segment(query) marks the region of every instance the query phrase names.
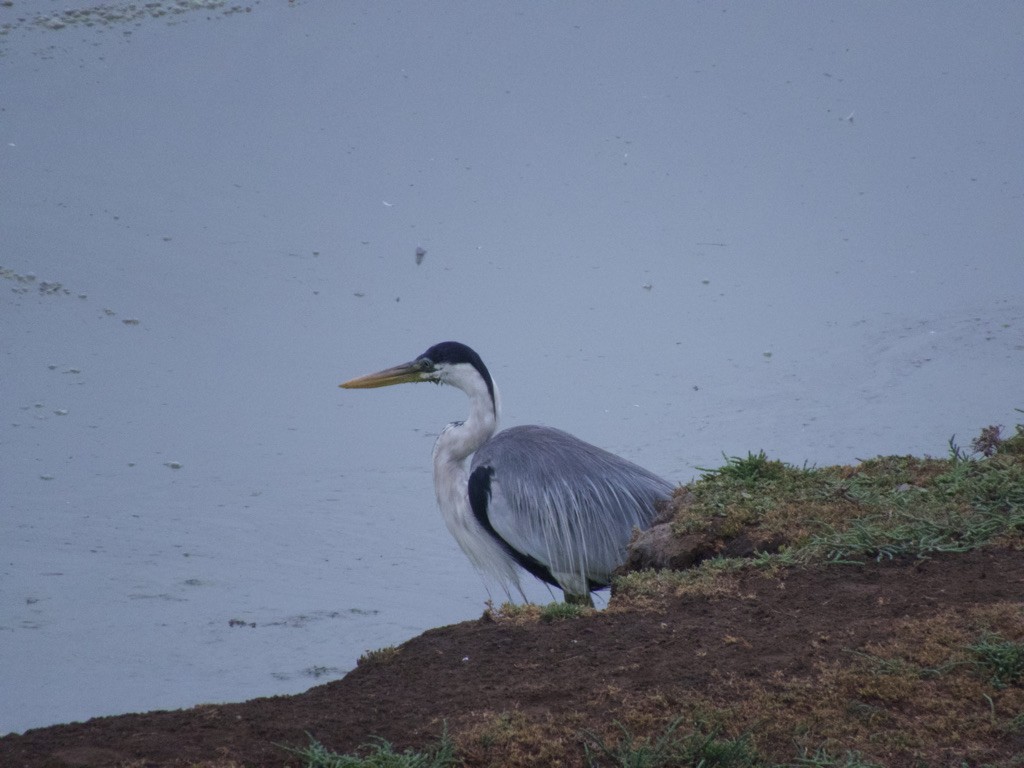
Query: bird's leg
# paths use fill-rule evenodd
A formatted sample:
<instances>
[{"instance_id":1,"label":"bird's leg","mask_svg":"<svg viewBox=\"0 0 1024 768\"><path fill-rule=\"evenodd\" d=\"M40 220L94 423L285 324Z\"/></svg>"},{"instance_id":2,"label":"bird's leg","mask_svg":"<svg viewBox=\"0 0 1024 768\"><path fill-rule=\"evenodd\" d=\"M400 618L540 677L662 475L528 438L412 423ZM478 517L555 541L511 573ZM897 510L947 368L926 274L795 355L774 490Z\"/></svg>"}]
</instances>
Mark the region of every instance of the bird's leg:
<instances>
[{"instance_id":1,"label":"bird's leg","mask_svg":"<svg viewBox=\"0 0 1024 768\"><path fill-rule=\"evenodd\" d=\"M581 595L564 592L564 599L566 604L578 605L593 608L594 604L590 594L588 593Z\"/></svg>"}]
</instances>

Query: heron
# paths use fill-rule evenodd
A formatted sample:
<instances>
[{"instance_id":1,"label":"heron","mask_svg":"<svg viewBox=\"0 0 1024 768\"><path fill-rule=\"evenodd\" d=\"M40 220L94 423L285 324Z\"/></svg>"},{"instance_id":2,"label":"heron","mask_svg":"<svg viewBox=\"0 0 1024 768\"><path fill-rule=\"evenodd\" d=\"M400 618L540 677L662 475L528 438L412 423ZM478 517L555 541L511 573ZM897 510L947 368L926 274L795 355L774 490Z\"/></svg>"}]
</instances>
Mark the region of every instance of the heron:
<instances>
[{"instance_id":1,"label":"heron","mask_svg":"<svg viewBox=\"0 0 1024 768\"><path fill-rule=\"evenodd\" d=\"M668 498L674 487L656 474L556 428L532 425L518 426L499 431L500 401L495 382L478 353L463 343L450 341L436 344L411 361L347 381L339 386L349 389L373 388L422 381L454 386L469 396L469 417L446 425L433 446L433 477L438 505L448 529L476 569L498 581L510 597L512 588L526 601L519 578L522 570L563 591L566 603L592 605L591 593L609 587L614 570L625 560L627 545L634 529L650 527L659 502Z\"/></svg>"}]
</instances>

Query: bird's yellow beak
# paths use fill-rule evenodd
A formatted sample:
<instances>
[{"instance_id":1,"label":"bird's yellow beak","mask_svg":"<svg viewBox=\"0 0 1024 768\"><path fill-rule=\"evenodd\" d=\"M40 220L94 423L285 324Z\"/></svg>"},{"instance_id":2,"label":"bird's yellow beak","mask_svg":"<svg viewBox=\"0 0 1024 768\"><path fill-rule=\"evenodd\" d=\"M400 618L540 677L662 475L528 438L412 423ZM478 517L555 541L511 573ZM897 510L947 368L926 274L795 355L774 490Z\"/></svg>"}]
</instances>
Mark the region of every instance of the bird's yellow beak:
<instances>
[{"instance_id":1,"label":"bird's yellow beak","mask_svg":"<svg viewBox=\"0 0 1024 768\"><path fill-rule=\"evenodd\" d=\"M419 382L427 380L424 376L426 369L423 360L416 360L377 372L352 379L339 385L342 388L374 388L388 386L397 384Z\"/></svg>"}]
</instances>

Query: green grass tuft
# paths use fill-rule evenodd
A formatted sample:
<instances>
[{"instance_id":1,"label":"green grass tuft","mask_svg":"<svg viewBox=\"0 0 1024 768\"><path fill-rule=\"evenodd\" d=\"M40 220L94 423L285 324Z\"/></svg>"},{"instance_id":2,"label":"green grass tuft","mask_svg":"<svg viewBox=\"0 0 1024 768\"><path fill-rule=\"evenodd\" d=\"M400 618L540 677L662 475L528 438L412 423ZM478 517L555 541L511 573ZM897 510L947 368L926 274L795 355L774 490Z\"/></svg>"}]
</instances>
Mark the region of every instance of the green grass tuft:
<instances>
[{"instance_id":1,"label":"green grass tuft","mask_svg":"<svg viewBox=\"0 0 1024 768\"><path fill-rule=\"evenodd\" d=\"M396 752L390 743L382 739L376 739L373 743L362 746L363 756L336 753L324 747L321 743L310 737L310 745L303 749L287 748L303 760L305 768L447 768L457 765L454 746L445 729L436 744L422 751L406 750L402 752Z\"/></svg>"},{"instance_id":2,"label":"green grass tuft","mask_svg":"<svg viewBox=\"0 0 1024 768\"><path fill-rule=\"evenodd\" d=\"M388 646L377 649L367 651L357 659L357 666L363 666L369 664L381 664L386 663L394 658L400 652L398 647L394 646Z\"/></svg>"},{"instance_id":3,"label":"green grass tuft","mask_svg":"<svg viewBox=\"0 0 1024 768\"><path fill-rule=\"evenodd\" d=\"M988 676L988 683L999 690L1011 685L1024 682L1024 642L1009 641L996 634L988 634L968 648L971 653L979 670Z\"/></svg>"},{"instance_id":4,"label":"green grass tuft","mask_svg":"<svg viewBox=\"0 0 1024 768\"><path fill-rule=\"evenodd\" d=\"M571 619L575 619L594 612L593 608L579 603L557 602L552 603L542 606L540 610L540 621L549 622Z\"/></svg>"},{"instance_id":5,"label":"green grass tuft","mask_svg":"<svg viewBox=\"0 0 1024 768\"><path fill-rule=\"evenodd\" d=\"M718 478L749 485L767 481L776 481L784 479L793 473L793 467L777 460L770 460L762 449L756 454L748 452L747 458L723 456L726 460L726 464L719 468L713 469L697 467L706 477Z\"/></svg>"},{"instance_id":6,"label":"green grass tuft","mask_svg":"<svg viewBox=\"0 0 1024 768\"><path fill-rule=\"evenodd\" d=\"M496 608L489 600L483 616L485 620L518 624L531 624L539 621L547 623L563 620L580 618L594 613L594 607L577 603L554 602L543 605L531 603L518 604L507 602Z\"/></svg>"},{"instance_id":7,"label":"green grass tuft","mask_svg":"<svg viewBox=\"0 0 1024 768\"><path fill-rule=\"evenodd\" d=\"M847 751L841 755L835 755L821 747L812 755L805 755L795 760L792 766L808 766L816 768L884 768L880 764L869 762L857 751Z\"/></svg>"},{"instance_id":8,"label":"green grass tuft","mask_svg":"<svg viewBox=\"0 0 1024 768\"><path fill-rule=\"evenodd\" d=\"M676 735L683 718L677 718L668 725L661 734L653 738L637 737L619 722L614 723L621 736L611 745L590 732L584 734L584 759L588 768L603 768L610 765L619 768L668 768L676 766L700 766L704 768L753 768L764 764L745 735L734 739L723 739L719 730L698 728L684 735Z\"/></svg>"}]
</instances>

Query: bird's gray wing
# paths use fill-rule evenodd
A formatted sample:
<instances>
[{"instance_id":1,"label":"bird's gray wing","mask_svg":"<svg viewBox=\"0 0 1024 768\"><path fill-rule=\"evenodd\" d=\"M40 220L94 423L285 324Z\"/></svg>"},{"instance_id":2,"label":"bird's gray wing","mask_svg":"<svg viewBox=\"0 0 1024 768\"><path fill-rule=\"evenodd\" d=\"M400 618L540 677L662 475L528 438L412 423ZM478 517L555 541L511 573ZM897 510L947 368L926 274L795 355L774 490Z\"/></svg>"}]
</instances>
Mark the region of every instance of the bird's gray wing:
<instances>
[{"instance_id":1,"label":"bird's gray wing","mask_svg":"<svg viewBox=\"0 0 1024 768\"><path fill-rule=\"evenodd\" d=\"M654 516L656 502L669 496L673 488L668 482L634 464L561 431L547 427L523 426L501 431L476 451L471 464L470 497L474 512L482 524L508 545L517 561L535 575L575 595L586 595L590 590L610 583L612 571L622 563L633 527L647 528Z\"/></svg>"}]
</instances>

